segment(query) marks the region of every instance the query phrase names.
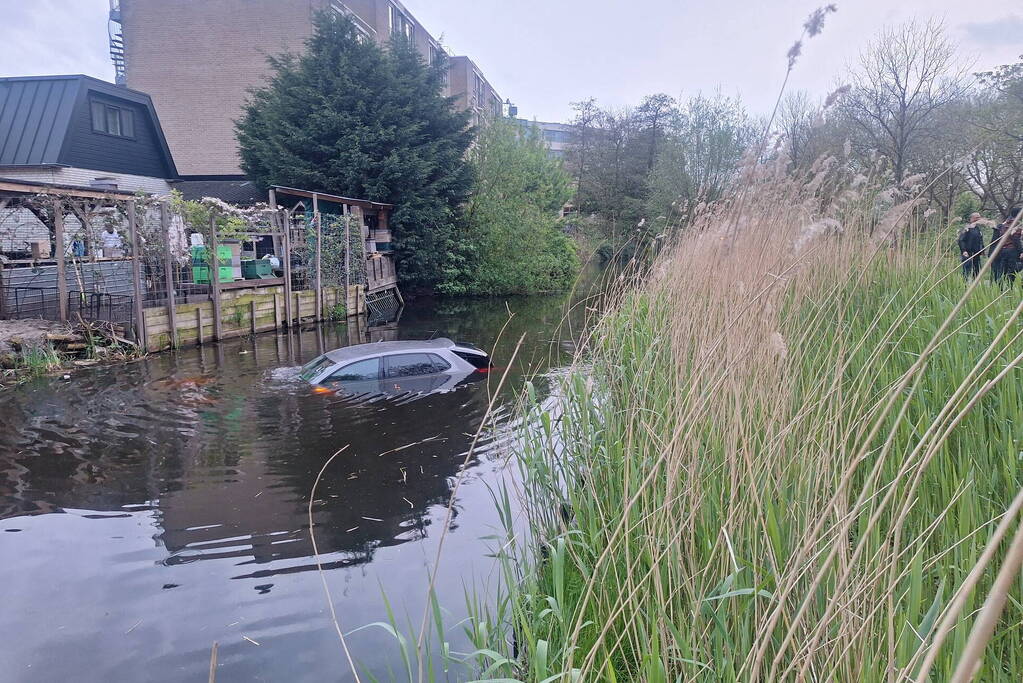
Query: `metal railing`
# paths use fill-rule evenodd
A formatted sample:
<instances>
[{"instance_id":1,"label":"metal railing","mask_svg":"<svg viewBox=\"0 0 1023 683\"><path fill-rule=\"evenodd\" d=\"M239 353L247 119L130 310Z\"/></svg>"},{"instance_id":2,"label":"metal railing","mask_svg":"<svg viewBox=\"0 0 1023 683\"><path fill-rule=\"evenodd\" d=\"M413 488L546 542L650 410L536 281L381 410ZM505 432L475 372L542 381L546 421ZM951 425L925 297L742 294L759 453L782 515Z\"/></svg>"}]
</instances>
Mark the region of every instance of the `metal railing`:
<instances>
[{"instance_id":1,"label":"metal railing","mask_svg":"<svg viewBox=\"0 0 1023 683\"><path fill-rule=\"evenodd\" d=\"M121 295L96 292L68 292L68 311L70 319L75 320L80 316L83 320L91 322L98 321L104 321L123 326L125 330L133 330L135 322L134 317L134 297L129 295Z\"/></svg>"},{"instance_id":2,"label":"metal railing","mask_svg":"<svg viewBox=\"0 0 1023 683\"><path fill-rule=\"evenodd\" d=\"M57 288L49 288L5 285L0 290L0 318L9 320L37 318L48 319L57 319L59 315Z\"/></svg>"},{"instance_id":3,"label":"metal railing","mask_svg":"<svg viewBox=\"0 0 1023 683\"><path fill-rule=\"evenodd\" d=\"M134 322L134 296L98 292L87 292L69 291L67 295L67 308L69 320L76 321L79 317L88 322L104 321L124 326L126 330L132 329ZM57 288L21 286L3 286L0 291L0 318L9 319L27 319L38 318L58 321L60 315L59 296Z\"/></svg>"}]
</instances>

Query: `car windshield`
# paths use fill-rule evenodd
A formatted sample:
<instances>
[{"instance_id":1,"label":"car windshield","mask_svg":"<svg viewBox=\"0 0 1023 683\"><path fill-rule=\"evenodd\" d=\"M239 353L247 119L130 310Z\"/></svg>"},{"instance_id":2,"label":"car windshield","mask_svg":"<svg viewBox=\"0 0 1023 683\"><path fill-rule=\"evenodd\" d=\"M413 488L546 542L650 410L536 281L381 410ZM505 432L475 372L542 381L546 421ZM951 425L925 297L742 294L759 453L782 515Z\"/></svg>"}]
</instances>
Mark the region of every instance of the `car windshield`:
<instances>
[{"instance_id":1,"label":"car windshield","mask_svg":"<svg viewBox=\"0 0 1023 683\"><path fill-rule=\"evenodd\" d=\"M326 355L322 355L311 361L304 366L300 373L300 377L306 381L310 381L320 374L325 369L334 363Z\"/></svg>"}]
</instances>

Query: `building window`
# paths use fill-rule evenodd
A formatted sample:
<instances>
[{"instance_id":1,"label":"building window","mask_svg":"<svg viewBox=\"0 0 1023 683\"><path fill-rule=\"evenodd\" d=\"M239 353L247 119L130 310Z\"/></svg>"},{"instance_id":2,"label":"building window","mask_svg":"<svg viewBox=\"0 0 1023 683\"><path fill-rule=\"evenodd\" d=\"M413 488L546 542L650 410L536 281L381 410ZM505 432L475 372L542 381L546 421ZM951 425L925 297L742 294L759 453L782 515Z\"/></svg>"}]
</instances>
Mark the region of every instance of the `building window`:
<instances>
[{"instance_id":1,"label":"building window","mask_svg":"<svg viewBox=\"0 0 1023 683\"><path fill-rule=\"evenodd\" d=\"M131 110L119 107L95 100L91 104L92 131L114 136L128 138L134 138L134 129L133 114Z\"/></svg>"},{"instance_id":2,"label":"building window","mask_svg":"<svg viewBox=\"0 0 1023 683\"><path fill-rule=\"evenodd\" d=\"M485 83L482 78L478 73L474 73L473 105L480 108L484 107L485 99L484 97Z\"/></svg>"},{"instance_id":3,"label":"building window","mask_svg":"<svg viewBox=\"0 0 1023 683\"><path fill-rule=\"evenodd\" d=\"M570 131L557 129L544 129L544 136L547 141L553 143L561 143L565 144L574 142L576 137L574 133Z\"/></svg>"},{"instance_id":4,"label":"building window","mask_svg":"<svg viewBox=\"0 0 1023 683\"><path fill-rule=\"evenodd\" d=\"M435 44L430 44L430 64L435 64L442 63L447 59L447 55L443 48Z\"/></svg>"},{"instance_id":5,"label":"building window","mask_svg":"<svg viewBox=\"0 0 1023 683\"><path fill-rule=\"evenodd\" d=\"M345 16L350 18L357 32L356 38L360 43L365 44L371 41L372 37L364 21L345 7L343 5L340 0L332 0L330 7L336 14Z\"/></svg>"},{"instance_id":6,"label":"building window","mask_svg":"<svg viewBox=\"0 0 1023 683\"><path fill-rule=\"evenodd\" d=\"M410 18L405 15L392 4L390 7L390 22L392 35L400 35L405 37L410 43L414 41L414 25Z\"/></svg>"}]
</instances>

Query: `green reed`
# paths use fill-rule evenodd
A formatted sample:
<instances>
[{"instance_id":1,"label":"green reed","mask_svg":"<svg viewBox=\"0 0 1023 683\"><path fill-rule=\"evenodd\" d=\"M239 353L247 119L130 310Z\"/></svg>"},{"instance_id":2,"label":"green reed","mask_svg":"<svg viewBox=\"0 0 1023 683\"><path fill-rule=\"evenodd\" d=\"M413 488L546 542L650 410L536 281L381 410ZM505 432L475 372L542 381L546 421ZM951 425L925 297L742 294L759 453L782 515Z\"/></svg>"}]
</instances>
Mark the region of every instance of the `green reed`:
<instances>
[{"instance_id":1,"label":"green reed","mask_svg":"<svg viewBox=\"0 0 1023 683\"><path fill-rule=\"evenodd\" d=\"M500 616L478 609L470 635L488 653L482 678L531 681L804 680L950 680L1003 554L1001 550L960 607L949 607L1023 484L1023 391L1017 357L1023 350L1019 320L1020 291L981 283L971 292L931 243L904 245L879 259L844 255L848 270L827 259L805 266L810 272L776 287L765 310L655 284L624 295L624 302L599 323L573 373L563 383L557 411L535 409L524 438L522 477L529 534L517 533L507 492L498 498L508 533L500 550L508 594ZM978 680L1017 680L1023 665L1023 593L1017 580L981 660ZM949 626L938 648L934 639L945 616ZM933 649L934 665L920 668Z\"/></svg>"}]
</instances>

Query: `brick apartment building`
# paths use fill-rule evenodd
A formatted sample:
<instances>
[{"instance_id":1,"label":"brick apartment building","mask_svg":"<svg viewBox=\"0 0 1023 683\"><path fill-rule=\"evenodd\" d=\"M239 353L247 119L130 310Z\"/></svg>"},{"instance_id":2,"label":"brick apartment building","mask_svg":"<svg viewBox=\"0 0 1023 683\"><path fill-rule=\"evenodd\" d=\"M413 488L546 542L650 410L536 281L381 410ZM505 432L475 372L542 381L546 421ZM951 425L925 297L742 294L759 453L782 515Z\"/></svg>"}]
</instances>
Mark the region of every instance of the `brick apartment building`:
<instances>
[{"instance_id":1,"label":"brick apartment building","mask_svg":"<svg viewBox=\"0 0 1023 683\"><path fill-rule=\"evenodd\" d=\"M120 84L151 95L180 175L186 178L225 179L242 177L233 123L239 117L249 88L264 84L268 74L267 55L300 51L311 32L314 13L329 9L351 15L362 34L383 44L395 33L408 37L428 62L449 56L443 47L398 0L111 0L111 51ZM450 57L448 94L456 98L457 106L473 111L473 123L502 113L501 98L469 57Z\"/></svg>"}]
</instances>

